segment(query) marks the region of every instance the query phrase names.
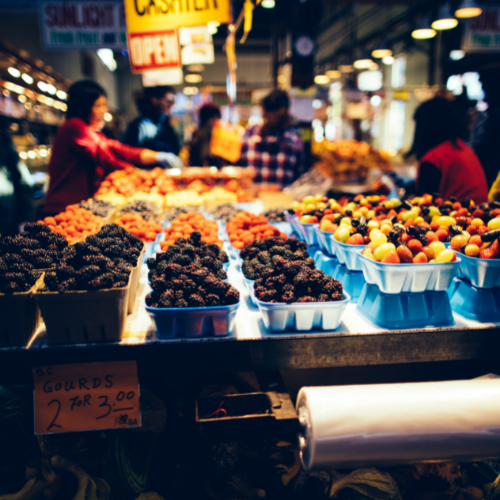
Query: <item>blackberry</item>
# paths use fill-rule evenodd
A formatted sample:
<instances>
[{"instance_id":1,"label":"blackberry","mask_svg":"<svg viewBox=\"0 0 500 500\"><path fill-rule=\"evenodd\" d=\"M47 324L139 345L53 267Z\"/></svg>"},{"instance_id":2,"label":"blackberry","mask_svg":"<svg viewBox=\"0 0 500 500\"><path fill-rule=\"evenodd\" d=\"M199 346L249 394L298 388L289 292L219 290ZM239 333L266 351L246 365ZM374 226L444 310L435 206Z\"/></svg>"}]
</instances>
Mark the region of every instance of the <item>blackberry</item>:
<instances>
[{"instance_id":1,"label":"blackberry","mask_svg":"<svg viewBox=\"0 0 500 500\"><path fill-rule=\"evenodd\" d=\"M270 290L266 289L266 290L260 293L259 292L258 298L263 302L269 302L274 299L275 299L276 293L276 291L274 290Z\"/></svg>"},{"instance_id":2,"label":"blackberry","mask_svg":"<svg viewBox=\"0 0 500 500\"><path fill-rule=\"evenodd\" d=\"M146 305L149 306L155 302L155 298L154 294L150 293L146 295L145 300Z\"/></svg>"},{"instance_id":3,"label":"blackberry","mask_svg":"<svg viewBox=\"0 0 500 500\"><path fill-rule=\"evenodd\" d=\"M9 268L9 267L4 261L0 259L0 273L7 272ZM21 265L16 263L12 265Z\"/></svg>"},{"instance_id":4,"label":"blackberry","mask_svg":"<svg viewBox=\"0 0 500 500\"><path fill-rule=\"evenodd\" d=\"M318 297L317 301L320 302L329 302L330 300L330 299L329 295L325 294L320 294Z\"/></svg>"},{"instance_id":5,"label":"blackberry","mask_svg":"<svg viewBox=\"0 0 500 500\"><path fill-rule=\"evenodd\" d=\"M312 269L315 267L315 263L313 258L310 257L305 260L305 265Z\"/></svg>"},{"instance_id":6,"label":"blackberry","mask_svg":"<svg viewBox=\"0 0 500 500\"><path fill-rule=\"evenodd\" d=\"M44 281L45 285L50 289L48 290L54 291L56 290L59 283L59 281L56 272L47 272L44 277Z\"/></svg>"},{"instance_id":7,"label":"blackberry","mask_svg":"<svg viewBox=\"0 0 500 500\"><path fill-rule=\"evenodd\" d=\"M27 263L14 263L8 267L9 272L26 272L32 270L33 270L33 266L31 264ZM7 266L8 265L3 264L5 265L5 270L7 270Z\"/></svg>"},{"instance_id":8,"label":"blackberry","mask_svg":"<svg viewBox=\"0 0 500 500\"><path fill-rule=\"evenodd\" d=\"M23 291L23 287L20 285L14 282L10 282L8 283L2 287L3 293L9 294L10 293L17 293Z\"/></svg>"},{"instance_id":9,"label":"blackberry","mask_svg":"<svg viewBox=\"0 0 500 500\"><path fill-rule=\"evenodd\" d=\"M287 303L292 303L294 302L296 298L294 293L291 291L287 291L283 293L281 297L281 301Z\"/></svg>"},{"instance_id":10,"label":"blackberry","mask_svg":"<svg viewBox=\"0 0 500 500\"><path fill-rule=\"evenodd\" d=\"M342 291L338 291L336 292L331 294L331 300L334 301L342 301L343 299L343 295Z\"/></svg>"},{"instance_id":11,"label":"blackberry","mask_svg":"<svg viewBox=\"0 0 500 500\"><path fill-rule=\"evenodd\" d=\"M313 297L309 296L301 296L303 297L299 297L297 300L298 303L313 303L318 301Z\"/></svg>"},{"instance_id":12,"label":"blackberry","mask_svg":"<svg viewBox=\"0 0 500 500\"><path fill-rule=\"evenodd\" d=\"M192 307L205 307L206 303L202 296L198 294L191 294L188 299L189 306Z\"/></svg>"},{"instance_id":13,"label":"blackberry","mask_svg":"<svg viewBox=\"0 0 500 500\"><path fill-rule=\"evenodd\" d=\"M169 301L173 301L175 298L175 294L174 290L170 289L166 289L161 295L160 297L160 301L163 302L169 300Z\"/></svg>"},{"instance_id":14,"label":"blackberry","mask_svg":"<svg viewBox=\"0 0 500 500\"><path fill-rule=\"evenodd\" d=\"M217 271L216 276L218 279L222 280L226 280L228 277L226 272L222 269L221 269Z\"/></svg>"},{"instance_id":15,"label":"blackberry","mask_svg":"<svg viewBox=\"0 0 500 500\"><path fill-rule=\"evenodd\" d=\"M184 298L184 291L182 290L176 290L174 293L174 298L177 300Z\"/></svg>"},{"instance_id":16,"label":"blackberry","mask_svg":"<svg viewBox=\"0 0 500 500\"><path fill-rule=\"evenodd\" d=\"M48 227L45 223L33 222L27 222L24 227L24 231L27 232L35 234L42 232L46 232L48 228Z\"/></svg>"},{"instance_id":17,"label":"blackberry","mask_svg":"<svg viewBox=\"0 0 500 500\"><path fill-rule=\"evenodd\" d=\"M5 253L2 258L3 258L4 262L9 266L15 263L23 264L23 260L19 255L11 253Z\"/></svg>"},{"instance_id":18,"label":"blackberry","mask_svg":"<svg viewBox=\"0 0 500 500\"><path fill-rule=\"evenodd\" d=\"M193 245L194 246L199 246L200 240L201 242L201 233L198 231L193 231L195 232L191 233L190 238L189 238Z\"/></svg>"},{"instance_id":19,"label":"blackberry","mask_svg":"<svg viewBox=\"0 0 500 500\"><path fill-rule=\"evenodd\" d=\"M240 295L238 289L237 291L234 287L230 287L230 289L226 292L223 300L225 305L230 305L235 304L239 302Z\"/></svg>"},{"instance_id":20,"label":"blackberry","mask_svg":"<svg viewBox=\"0 0 500 500\"><path fill-rule=\"evenodd\" d=\"M259 252L257 259L258 257L259 262L265 265L270 263L271 261L271 257L269 253L270 252L265 251L260 253Z\"/></svg>"},{"instance_id":21,"label":"blackberry","mask_svg":"<svg viewBox=\"0 0 500 500\"><path fill-rule=\"evenodd\" d=\"M89 266L84 267L77 272L77 275L80 280L84 282L88 282L99 276L102 272L100 268L95 265L91 265Z\"/></svg>"},{"instance_id":22,"label":"blackberry","mask_svg":"<svg viewBox=\"0 0 500 500\"><path fill-rule=\"evenodd\" d=\"M65 264L59 264L55 269L55 271L58 277L58 279L63 281L75 275L75 269L72 267Z\"/></svg>"},{"instance_id":23,"label":"blackberry","mask_svg":"<svg viewBox=\"0 0 500 500\"><path fill-rule=\"evenodd\" d=\"M3 274L0 278L0 279L3 283L7 283L12 282L22 285L26 283L26 280L24 272L8 272Z\"/></svg>"},{"instance_id":24,"label":"blackberry","mask_svg":"<svg viewBox=\"0 0 500 500\"><path fill-rule=\"evenodd\" d=\"M21 243L21 249L23 248L33 250L39 249L40 247L40 243L36 239L30 238L22 238Z\"/></svg>"},{"instance_id":25,"label":"blackberry","mask_svg":"<svg viewBox=\"0 0 500 500\"><path fill-rule=\"evenodd\" d=\"M185 308L189 307L188 303L185 299L181 298L181 299L176 300L174 304L174 307L179 308Z\"/></svg>"},{"instance_id":26,"label":"blackberry","mask_svg":"<svg viewBox=\"0 0 500 500\"><path fill-rule=\"evenodd\" d=\"M208 269L203 267L192 273L193 279L194 279L199 282L203 282L208 275L210 274Z\"/></svg>"},{"instance_id":27,"label":"blackberry","mask_svg":"<svg viewBox=\"0 0 500 500\"><path fill-rule=\"evenodd\" d=\"M105 273L89 281L87 285L90 290L105 289L110 288L112 285L114 280L113 279L112 275L108 273Z\"/></svg>"},{"instance_id":28,"label":"blackberry","mask_svg":"<svg viewBox=\"0 0 500 500\"><path fill-rule=\"evenodd\" d=\"M271 256L278 255L282 256L284 255L286 250L285 249L284 247L275 246L270 248L269 253Z\"/></svg>"},{"instance_id":29,"label":"blackberry","mask_svg":"<svg viewBox=\"0 0 500 500\"><path fill-rule=\"evenodd\" d=\"M219 296L215 294L208 294L205 299L206 306L211 307L217 306L221 304L219 303L221 302Z\"/></svg>"},{"instance_id":30,"label":"blackberry","mask_svg":"<svg viewBox=\"0 0 500 500\"><path fill-rule=\"evenodd\" d=\"M181 254L179 254L174 256L171 260L171 262L176 263L182 266L188 265L192 262L192 258L187 255Z\"/></svg>"},{"instance_id":31,"label":"blackberry","mask_svg":"<svg viewBox=\"0 0 500 500\"><path fill-rule=\"evenodd\" d=\"M163 293L167 288L167 283L160 278L153 277L151 280L151 286L154 291L159 293Z\"/></svg>"}]
</instances>

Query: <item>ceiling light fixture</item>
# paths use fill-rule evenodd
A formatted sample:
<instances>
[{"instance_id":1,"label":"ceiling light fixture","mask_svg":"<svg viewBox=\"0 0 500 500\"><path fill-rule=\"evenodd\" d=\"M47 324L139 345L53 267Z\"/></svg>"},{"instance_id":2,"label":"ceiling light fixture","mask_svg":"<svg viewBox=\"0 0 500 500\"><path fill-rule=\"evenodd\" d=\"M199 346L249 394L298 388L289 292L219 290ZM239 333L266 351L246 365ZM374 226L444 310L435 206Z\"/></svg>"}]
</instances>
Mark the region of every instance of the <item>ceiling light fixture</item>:
<instances>
[{"instance_id":1,"label":"ceiling light fixture","mask_svg":"<svg viewBox=\"0 0 500 500\"><path fill-rule=\"evenodd\" d=\"M17 68L11 67L8 68L8 73L12 76L16 78L20 77L21 75L21 73Z\"/></svg>"},{"instance_id":2,"label":"ceiling light fixture","mask_svg":"<svg viewBox=\"0 0 500 500\"><path fill-rule=\"evenodd\" d=\"M372 54L371 54L373 58L381 59L388 56L392 56L393 52L392 50L388 48L387 44L382 40L376 49L372 51Z\"/></svg>"},{"instance_id":3,"label":"ceiling light fixture","mask_svg":"<svg viewBox=\"0 0 500 500\"><path fill-rule=\"evenodd\" d=\"M22 78L27 84L31 85L33 82L34 81L32 77L29 75L25 73L23 75L22 73Z\"/></svg>"},{"instance_id":4,"label":"ceiling light fixture","mask_svg":"<svg viewBox=\"0 0 500 500\"><path fill-rule=\"evenodd\" d=\"M452 50L449 56L451 60L456 61L463 59L465 56L465 52L461 50Z\"/></svg>"},{"instance_id":5,"label":"ceiling light fixture","mask_svg":"<svg viewBox=\"0 0 500 500\"><path fill-rule=\"evenodd\" d=\"M373 62L366 52L362 52L360 56L353 64L354 68L359 69L366 69L370 68L373 64Z\"/></svg>"},{"instance_id":6,"label":"ceiling light fixture","mask_svg":"<svg viewBox=\"0 0 500 500\"><path fill-rule=\"evenodd\" d=\"M392 56L387 56L382 59L383 64L388 65L392 65L394 62L394 57Z\"/></svg>"},{"instance_id":7,"label":"ceiling light fixture","mask_svg":"<svg viewBox=\"0 0 500 500\"><path fill-rule=\"evenodd\" d=\"M67 93L62 90L57 90L56 94L59 99L65 100L67 97Z\"/></svg>"},{"instance_id":8,"label":"ceiling light fixture","mask_svg":"<svg viewBox=\"0 0 500 500\"><path fill-rule=\"evenodd\" d=\"M185 81L189 83L198 83L202 81L202 76L198 74L189 74L185 75Z\"/></svg>"},{"instance_id":9,"label":"ceiling light fixture","mask_svg":"<svg viewBox=\"0 0 500 500\"><path fill-rule=\"evenodd\" d=\"M38 87L41 91L46 92L47 90L47 84L43 81L39 81L37 84Z\"/></svg>"},{"instance_id":10,"label":"ceiling light fixture","mask_svg":"<svg viewBox=\"0 0 500 500\"><path fill-rule=\"evenodd\" d=\"M337 70L328 70L330 71L326 71L325 74L326 76L333 80L341 78L342 74L341 71Z\"/></svg>"},{"instance_id":11,"label":"ceiling light fixture","mask_svg":"<svg viewBox=\"0 0 500 500\"><path fill-rule=\"evenodd\" d=\"M315 75L314 82L318 85L326 85L330 82L330 78L328 76L324 75L317 75L316 77Z\"/></svg>"},{"instance_id":12,"label":"ceiling light fixture","mask_svg":"<svg viewBox=\"0 0 500 500\"><path fill-rule=\"evenodd\" d=\"M50 84L46 84L46 92L52 95L55 95L57 91L56 87Z\"/></svg>"},{"instance_id":13,"label":"ceiling light fixture","mask_svg":"<svg viewBox=\"0 0 500 500\"><path fill-rule=\"evenodd\" d=\"M482 14L482 10L477 4L475 0L463 0L458 8L455 12L455 16L462 19L471 18L476 17Z\"/></svg>"},{"instance_id":14,"label":"ceiling light fixture","mask_svg":"<svg viewBox=\"0 0 500 500\"><path fill-rule=\"evenodd\" d=\"M412 32L412 37L415 39L430 39L436 36L436 32L431 26L427 17L424 17L422 21L418 28Z\"/></svg>"},{"instance_id":15,"label":"ceiling light fixture","mask_svg":"<svg viewBox=\"0 0 500 500\"><path fill-rule=\"evenodd\" d=\"M260 5L264 8L269 9L273 9L275 6L275 0L262 0Z\"/></svg>"},{"instance_id":16,"label":"ceiling light fixture","mask_svg":"<svg viewBox=\"0 0 500 500\"><path fill-rule=\"evenodd\" d=\"M355 70L354 66L347 64L343 64L345 65L339 65L338 69L343 73L353 73Z\"/></svg>"},{"instance_id":17,"label":"ceiling light fixture","mask_svg":"<svg viewBox=\"0 0 500 500\"><path fill-rule=\"evenodd\" d=\"M432 28L439 31L451 29L455 28L458 24L458 20L452 14L449 2L445 2L440 9L438 17L432 24Z\"/></svg>"}]
</instances>

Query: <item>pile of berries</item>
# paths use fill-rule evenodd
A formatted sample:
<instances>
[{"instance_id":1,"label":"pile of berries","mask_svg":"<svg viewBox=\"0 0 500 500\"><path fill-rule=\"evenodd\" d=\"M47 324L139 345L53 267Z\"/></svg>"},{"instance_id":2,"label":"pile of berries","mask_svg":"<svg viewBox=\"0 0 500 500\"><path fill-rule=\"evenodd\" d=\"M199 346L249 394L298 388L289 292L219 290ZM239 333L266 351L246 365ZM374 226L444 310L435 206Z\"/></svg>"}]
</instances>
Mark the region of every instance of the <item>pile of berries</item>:
<instances>
[{"instance_id":1,"label":"pile of berries","mask_svg":"<svg viewBox=\"0 0 500 500\"><path fill-rule=\"evenodd\" d=\"M0 257L0 293L16 293L25 292L31 289L35 284L42 274L42 273L35 270L31 264L24 262L19 262L15 254L5 254Z\"/></svg>"},{"instance_id":2,"label":"pile of berries","mask_svg":"<svg viewBox=\"0 0 500 500\"><path fill-rule=\"evenodd\" d=\"M234 205L228 203L226 204L222 204L216 207L216 208L208 212L216 219L221 219L225 223L227 223L238 213L242 211L234 207Z\"/></svg>"},{"instance_id":3,"label":"pile of berries","mask_svg":"<svg viewBox=\"0 0 500 500\"><path fill-rule=\"evenodd\" d=\"M266 269L274 269L274 264L283 260L295 265L297 269L304 263L310 267L314 267L314 261L308 253L306 244L293 237L286 240L279 238L269 238L265 240L256 240L253 244L248 246L243 249L240 255L243 260L242 269L244 276L248 279L255 280L261 277L263 273L267 273Z\"/></svg>"},{"instance_id":4,"label":"pile of berries","mask_svg":"<svg viewBox=\"0 0 500 500\"><path fill-rule=\"evenodd\" d=\"M136 213L142 215L154 214L159 212L159 207L154 203L149 201L141 200L136 200L131 202L124 206L121 210L122 213Z\"/></svg>"},{"instance_id":5,"label":"pile of berries","mask_svg":"<svg viewBox=\"0 0 500 500\"><path fill-rule=\"evenodd\" d=\"M13 263L25 263L30 265L32 269L49 269L59 262L63 250L68 247L68 243L64 237L51 231L47 225L42 223L26 223L24 232L13 237L8 236L0 239L0 256L6 260Z\"/></svg>"},{"instance_id":6,"label":"pile of berries","mask_svg":"<svg viewBox=\"0 0 500 500\"><path fill-rule=\"evenodd\" d=\"M114 224L110 224L94 235L88 237L84 242L80 242L68 247L63 251L60 264L56 266L54 270L46 273L44 279L45 287L39 291L43 292L63 292L77 290L96 290L116 288L123 288L127 286L132 269L136 266L144 244L140 239Z\"/></svg>"},{"instance_id":7,"label":"pile of berries","mask_svg":"<svg viewBox=\"0 0 500 500\"><path fill-rule=\"evenodd\" d=\"M223 263L228 261L227 254L219 249L217 245L204 243L201 239L201 233L197 231L190 235L189 239L182 238L168 248L166 252L158 253L155 258L148 259L149 277L153 291L146 296L146 305L155 308L166 308L209 307L231 305L239 302L239 292L228 283L224 281L228 277L223 268Z\"/></svg>"},{"instance_id":8,"label":"pile of berries","mask_svg":"<svg viewBox=\"0 0 500 500\"><path fill-rule=\"evenodd\" d=\"M90 199L92 200L84 201L80 202L79 207L80 207L89 211L95 215L105 218L117 207L111 203L106 201L95 199Z\"/></svg>"},{"instance_id":9,"label":"pile of berries","mask_svg":"<svg viewBox=\"0 0 500 500\"><path fill-rule=\"evenodd\" d=\"M171 221L178 218L181 215L186 213L191 210L193 209L189 209L185 207L174 207L176 208L171 208L166 211L164 215L165 220L167 221Z\"/></svg>"},{"instance_id":10,"label":"pile of berries","mask_svg":"<svg viewBox=\"0 0 500 500\"><path fill-rule=\"evenodd\" d=\"M285 210L283 209L276 209L272 210L268 210L268 211L264 213L264 215L268 220L270 223L285 222L286 220L285 214Z\"/></svg>"},{"instance_id":11,"label":"pile of berries","mask_svg":"<svg viewBox=\"0 0 500 500\"><path fill-rule=\"evenodd\" d=\"M241 250L246 246L251 244L258 239L262 239L280 237L286 239L287 235L284 233L280 233L278 229L268 223L266 218L262 215L257 215L243 211L234 216L226 226L229 239L234 248Z\"/></svg>"}]
</instances>

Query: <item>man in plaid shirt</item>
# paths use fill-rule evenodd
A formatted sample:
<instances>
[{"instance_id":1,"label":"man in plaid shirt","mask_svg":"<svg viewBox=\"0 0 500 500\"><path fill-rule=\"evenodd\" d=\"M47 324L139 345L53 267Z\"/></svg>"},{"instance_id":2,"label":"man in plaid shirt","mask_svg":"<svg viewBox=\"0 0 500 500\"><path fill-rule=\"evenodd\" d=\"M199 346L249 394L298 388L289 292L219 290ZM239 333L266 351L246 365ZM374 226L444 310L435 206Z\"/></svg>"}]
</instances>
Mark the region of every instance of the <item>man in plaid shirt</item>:
<instances>
[{"instance_id":1,"label":"man in plaid shirt","mask_svg":"<svg viewBox=\"0 0 500 500\"><path fill-rule=\"evenodd\" d=\"M300 176L304 169L304 148L302 140L295 129L291 125L291 119L289 113L289 99L286 92L279 90L274 90L264 99L262 105L265 125L249 127L244 135L240 160L237 164L243 167L250 167L254 169L256 175L254 181L261 183L273 183L282 186L289 185Z\"/></svg>"}]
</instances>

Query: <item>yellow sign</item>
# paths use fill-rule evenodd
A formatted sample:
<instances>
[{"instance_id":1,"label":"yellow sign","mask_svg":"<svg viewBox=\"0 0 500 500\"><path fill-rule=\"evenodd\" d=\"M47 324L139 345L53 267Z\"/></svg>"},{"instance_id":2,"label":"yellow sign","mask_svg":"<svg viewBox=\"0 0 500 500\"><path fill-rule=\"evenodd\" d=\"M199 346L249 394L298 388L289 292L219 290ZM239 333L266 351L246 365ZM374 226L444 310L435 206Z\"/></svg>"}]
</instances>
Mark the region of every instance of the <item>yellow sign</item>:
<instances>
[{"instance_id":1,"label":"yellow sign","mask_svg":"<svg viewBox=\"0 0 500 500\"><path fill-rule=\"evenodd\" d=\"M218 120L213 127L210 148L211 155L220 157L227 160L232 163L236 163L240 159L242 144L242 137L244 133L243 127Z\"/></svg>"},{"instance_id":2,"label":"yellow sign","mask_svg":"<svg viewBox=\"0 0 500 500\"><path fill-rule=\"evenodd\" d=\"M212 21L217 21L222 24L230 22L230 0L125 0L127 27L129 33L162 30L181 27L205 25Z\"/></svg>"}]
</instances>

